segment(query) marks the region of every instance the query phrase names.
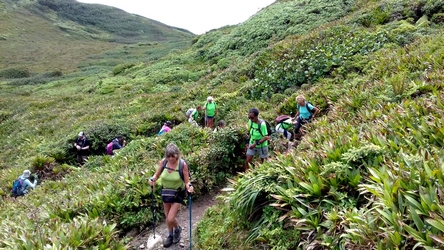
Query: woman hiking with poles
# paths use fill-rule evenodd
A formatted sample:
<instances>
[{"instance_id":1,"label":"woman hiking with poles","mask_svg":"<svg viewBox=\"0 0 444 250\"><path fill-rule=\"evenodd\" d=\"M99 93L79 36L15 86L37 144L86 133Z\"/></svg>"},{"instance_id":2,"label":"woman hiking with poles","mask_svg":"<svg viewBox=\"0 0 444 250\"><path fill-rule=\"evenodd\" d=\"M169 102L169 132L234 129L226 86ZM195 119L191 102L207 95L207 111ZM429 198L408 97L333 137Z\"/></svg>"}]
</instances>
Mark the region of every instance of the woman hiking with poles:
<instances>
[{"instance_id":1,"label":"woman hiking with poles","mask_svg":"<svg viewBox=\"0 0 444 250\"><path fill-rule=\"evenodd\" d=\"M173 142L167 145L165 152L165 158L160 161L157 171L149 180L149 185L154 186L156 181L160 178L162 179L162 198L168 231L169 232L168 236L164 242L164 247L169 247L173 244L180 242L182 228L178 224L176 217L180 207L184 200L187 192L191 194L194 190L190 180L189 168L185 161L180 156L180 150Z\"/></svg>"}]
</instances>

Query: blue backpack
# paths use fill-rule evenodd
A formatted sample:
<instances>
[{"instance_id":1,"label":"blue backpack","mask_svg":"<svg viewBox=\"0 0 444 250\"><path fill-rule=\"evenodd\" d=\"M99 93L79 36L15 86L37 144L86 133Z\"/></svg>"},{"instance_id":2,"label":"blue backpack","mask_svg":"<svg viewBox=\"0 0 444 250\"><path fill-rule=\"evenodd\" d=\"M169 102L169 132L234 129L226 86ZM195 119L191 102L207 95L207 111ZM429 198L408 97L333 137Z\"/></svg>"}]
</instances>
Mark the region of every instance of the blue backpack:
<instances>
[{"instance_id":1,"label":"blue backpack","mask_svg":"<svg viewBox=\"0 0 444 250\"><path fill-rule=\"evenodd\" d=\"M18 196L23 195L23 189L22 191L23 183L24 180L20 178L19 178L13 182L12 189L12 194L16 195Z\"/></svg>"}]
</instances>

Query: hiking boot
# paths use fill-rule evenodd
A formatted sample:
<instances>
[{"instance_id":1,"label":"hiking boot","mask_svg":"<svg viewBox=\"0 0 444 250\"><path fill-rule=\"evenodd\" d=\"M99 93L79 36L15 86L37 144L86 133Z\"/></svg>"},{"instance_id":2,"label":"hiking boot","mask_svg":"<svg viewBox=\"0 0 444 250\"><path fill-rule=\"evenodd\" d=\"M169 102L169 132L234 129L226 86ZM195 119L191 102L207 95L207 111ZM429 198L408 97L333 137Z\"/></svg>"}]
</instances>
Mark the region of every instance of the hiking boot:
<instances>
[{"instance_id":1,"label":"hiking boot","mask_svg":"<svg viewBox=\"0 0 444 250\"><path fill-rule=\"evenodd\" d=\"M173 236L170 235L165 239L164 243L164 247L166 248L170 247L173 243Z\"/></svg>"},{"instance_id":2,"label":"hiking boot","mask_svg":"<svg viewBox=\"0 0 444 250\"><path fill-rule=\"evenodd\" d=\"M174 229L173 239L173 243L178 243L180 241L181 237L181 234L180 236L182 228L179 225L178 228Z\"/></svg>"}]
</instances>

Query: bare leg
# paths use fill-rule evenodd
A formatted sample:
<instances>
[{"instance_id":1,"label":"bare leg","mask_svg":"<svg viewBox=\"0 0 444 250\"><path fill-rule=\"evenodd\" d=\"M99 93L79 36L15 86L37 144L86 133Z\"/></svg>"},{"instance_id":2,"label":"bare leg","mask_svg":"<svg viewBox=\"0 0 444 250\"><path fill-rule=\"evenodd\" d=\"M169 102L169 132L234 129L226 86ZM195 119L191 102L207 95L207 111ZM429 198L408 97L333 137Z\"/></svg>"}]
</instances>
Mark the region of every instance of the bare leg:
<instances>
[{"instance_id":1,"label":"bare leg","mask_svg":"<svg viewBox=\"0 0 444 250\"><path fill-rule=\"evenodd\" d=\"M245 166L244 167L245 171L248 171L249 169L249 164L252 162L253 156L247 155L246 158Z\"/></svg>"},{"instance_id":2,"label":"bare leg","mask_svg":"<svg viewBox=\"0 0 444 250\"><path fill-rule=\"evenodd\" d=\"M168 230L170 232L172 232L174 228L175 228L178 226L178 222L177 221L176 216L180 207L180 203L172 203L174 204L167 203L169 204L164 203L164 207L166 219Z\"/></svg>"}]
</instances>

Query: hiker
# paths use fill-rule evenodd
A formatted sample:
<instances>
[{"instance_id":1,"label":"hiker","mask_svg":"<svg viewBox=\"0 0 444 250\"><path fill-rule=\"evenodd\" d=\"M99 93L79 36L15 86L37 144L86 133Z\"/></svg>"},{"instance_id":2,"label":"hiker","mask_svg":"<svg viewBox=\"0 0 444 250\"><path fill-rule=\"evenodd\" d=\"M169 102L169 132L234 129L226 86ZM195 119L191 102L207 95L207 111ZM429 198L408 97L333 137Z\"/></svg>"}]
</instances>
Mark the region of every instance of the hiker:
<instances>
[{"instance_id":1,"label":"hiker","mask_svg":"<svg viewBox=\"0 0 444 250\"><path fill-rule=\"evenodd\" d=\"M297 105L298 111L296 115L296 123L295 121L296 126L294 130L295 137L297 135L301 136L300 135L299 131L302 125L312 121L312 119L318 114L319 110L318 108L313 106L311 103L307 102L304 96L299 94L296 98Z\"/></svg>"},{"instance_id":2,"label":"hiker","mask_svg":"<svg viewBox=\"0 0 444 250\"><path fill-rule=\"evenodd\" d=\"M290 131L294 124L293 123L294 119L293 121L292 117L286 115L282 115L277 118L276 119L277 124L278 123L275 128L275 129L278 134L282 134L289 142L291 139L292 135Z\"/></svg>"},{"instance_id":3,"label":"hiker","mask_svg":"<svg viewBox=\"0 0 444 250\"><path fill-rule=\"evenodd\" d=\"M218 131L226 126L226 122L224 120L220 120L217 125L213 132L217 132Z\"/></svg>"},{"instance_id":4,"label":"hiker","mask_svg":"<svg viewBox=\"0 0 444 250\"><path fill-rule=\"evenodd\" d=\"M76 158L77 162L79 165L83 165L87 159L90 152L90 148L91 144L90 142L85 135L85 133L83 132L79 132L78 137L75 142L74 145L74 146L76 149Z\"/></svg>"},{"instance_id":5,"label":"hiker","mask_svg":"<svg viewBox=\"0 0 444 250\"><path fill-rule=\"evenodd\" d=\"M259 110L256 108L251 108L248 113L248 119L249 141L247 145L246 159L245 166L245 171L249 170L249 165L252 161L253 157L258 153L261 159L261 162L268 158L268 140L271 137L268 135L266 122L259 119L258 114L259 116Z\"/></svg>"},{"instance_id":6,"label":"hiker","mask_svg":"<svg viewBox=\"0 0 444 250\"><path fill-rule=\"evenodd\" d=\"M13 182L12 191L12 195L15 196L23 196L29 192L28 188L36 189L35 188L37 184L38 180L38 179L37 175L33 175L34 179L32 183L30 179L31 175L31 171L29 170L24 170L23 174L18 177L18 179Z\"/></svg>"},{"instance_id":7,"label":"hiker","mask_svg":"<svg viewBox=\"0 0 444 250\"><path fill-rule=\"evenodd\" d=\"M158 131L158 135L163 135L161 134L167 133L171 131L172 122L170 121L166 121L159 132Z\"/></svg>"},{"instance_id":8,"label":"hiker","mask_svg":"<svg viewBox=\"0 0 444 250\"><path fill-rule=\"evenodd\" d=\"M197 106L195 109L193 108L188 109L186 113L186 118L187 116L188 120L192 125L199 126L197 122L197 121L199 118L199 111L203 109L202 108L201 106Z\"/></svg>"},{"instance_id":9,"label":"hiker","mask_svg":"<svg viewBox=\"0 0 444 250\"><path fill-rule=\"evenodd\" d=\"M125 147L127 142L124 140L122 135L118 135L117 137L110 142L107 146L107 154L110 155L114 155L114 150L117 150L122 148Z\"/></svg>"},{"instance_id":10,"label":"hiker","mask_svg":"<svg viewBox=\"0 0 444 250\"><path fill-rule=\"evenodd\" d=\"M186 163L180 156L180 150L173 142L167 145L165 152L165 157L160 161L156 172L149 180L149 185L154 186L156 181L160 178L162 179L162 191L161 191L164 210L169 234L164 243L164 247L168 247L180 241L181 236L180 236L182 228L178 223L176 216L180 207L186 195L186 191L193 194L194 190L189 177L189 169Z\"/></svg>"},{"instance_id":11,"label":"hiker","mask_svg":"<svg viewBox=\"0 0 444 250\"><path fill-rule=\"evenodd\" d=\"M206 125L204 126L211 128L211 130L214 126L214 122L215 118L218 114L217 106L213 99L213 97L209 96L208 98L207 96L207 101L205 104L203 108L205 111L205 117Z\"/></svg>"}]
</instances>

